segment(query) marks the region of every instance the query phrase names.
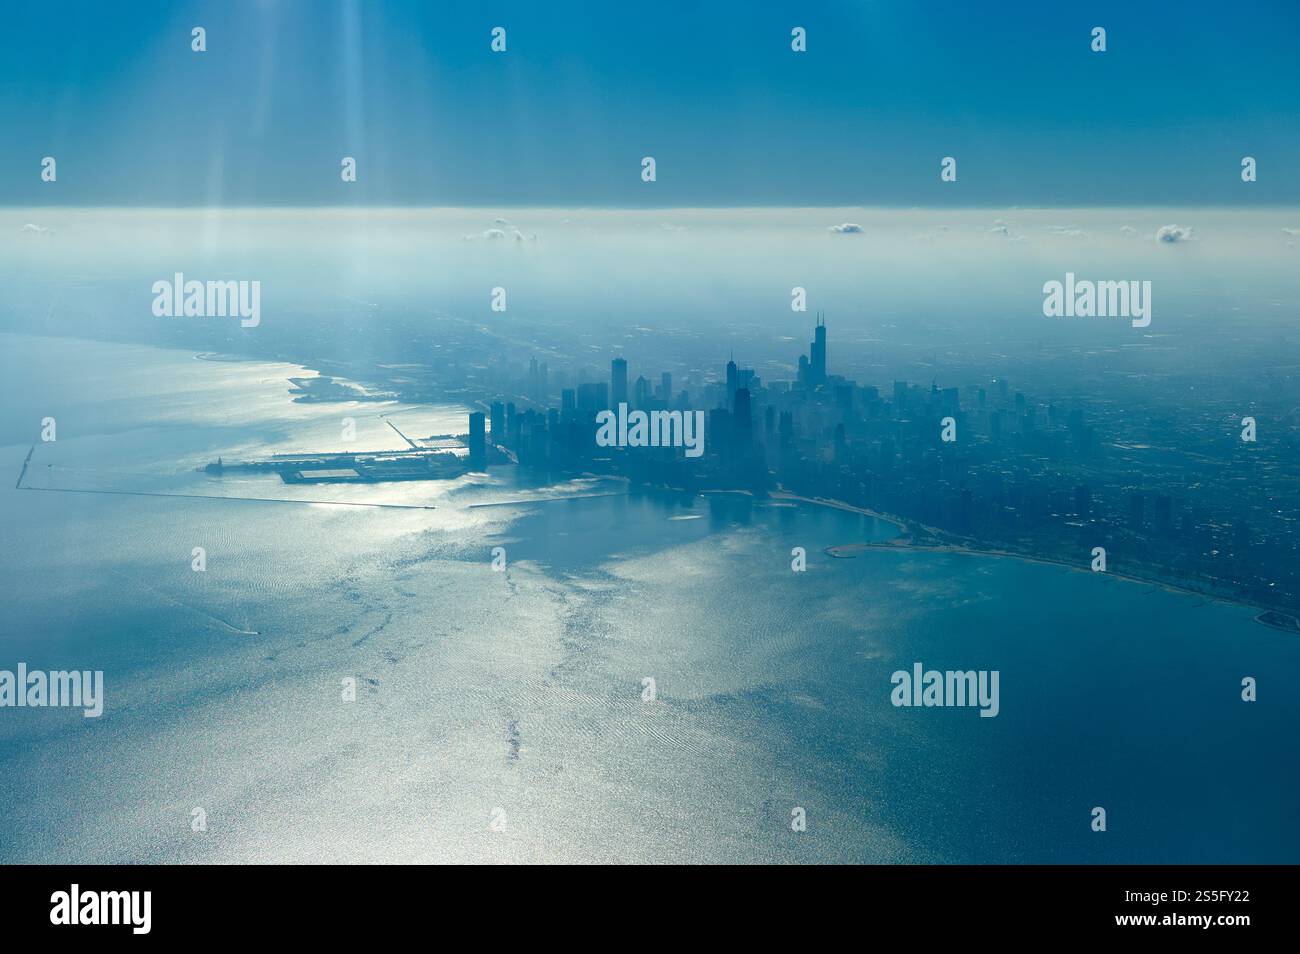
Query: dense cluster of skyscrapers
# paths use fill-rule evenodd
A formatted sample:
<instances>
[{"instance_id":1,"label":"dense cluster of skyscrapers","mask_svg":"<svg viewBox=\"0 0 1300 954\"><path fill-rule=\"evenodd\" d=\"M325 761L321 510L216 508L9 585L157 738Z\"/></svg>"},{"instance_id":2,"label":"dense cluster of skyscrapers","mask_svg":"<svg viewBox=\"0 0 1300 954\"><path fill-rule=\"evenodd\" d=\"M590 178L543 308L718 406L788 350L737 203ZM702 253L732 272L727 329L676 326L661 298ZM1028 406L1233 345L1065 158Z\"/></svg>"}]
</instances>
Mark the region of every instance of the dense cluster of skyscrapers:
<instances>
[{"instance_id":1,"label":"dense cluster of skyscrapers","mask_svg":"<svg viewBox=\"0 0 1300 954\"><path fill-rule=\"evenodd\" d=\"M1128 571L1190 582L1203 589L1278 607L1300 594L1295 534L1254 530L1249 507L1225 515L1191 494L1176 500L1177 485L1152 487L1097 430L1082 406L1039 405L1001 380L960 388L895 381L889 394L828 372L827 326L819 315L808 352L800 356L796 381L763 382L755 371L727 361L722 381L674 393L671 374L664 373L655 387L643 376L630 383L627 359L613 358L608 380L586 381L560 389L560 407L549 406L547 367L532 361L527 380L528 408L500 399L471 421L470 452L474 464L485 459L488 426L492 443L523 466L552 472L619 474L637 483L690 490L741 489L761 493L776 486L808 496L832 499L894 515L951 540L993 545L1085 564L1092 546L1104 546ZM694 461L675 447L607 448L595 443L597 413L623 404L639 410L705 410L705 454Z\"/></svg>"}]
</instances>

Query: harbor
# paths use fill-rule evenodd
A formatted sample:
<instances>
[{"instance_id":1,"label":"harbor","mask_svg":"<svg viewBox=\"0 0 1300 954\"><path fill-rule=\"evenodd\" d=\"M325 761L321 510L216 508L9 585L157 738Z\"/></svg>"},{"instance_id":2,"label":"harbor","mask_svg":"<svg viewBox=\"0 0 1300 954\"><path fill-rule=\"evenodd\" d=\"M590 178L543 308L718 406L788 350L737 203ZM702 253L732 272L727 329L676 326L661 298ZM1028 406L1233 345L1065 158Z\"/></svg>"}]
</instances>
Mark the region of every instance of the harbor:
<instances>
[{"instance_id":1,"label":"harbor","mask_svg":"<svg viewBox=\"0 0 1300 954\"><path fill-rule=\"evenodd\" d=\"M228 462L221 458L200 468L202 472L217 476L232 473L260 472L277 474L286 484L364 483L421 480L453 479L471 471L469 457L449 449L411 449L360 453L326 453L278 455L259 460Z\"/></svg>"}]
</instances>

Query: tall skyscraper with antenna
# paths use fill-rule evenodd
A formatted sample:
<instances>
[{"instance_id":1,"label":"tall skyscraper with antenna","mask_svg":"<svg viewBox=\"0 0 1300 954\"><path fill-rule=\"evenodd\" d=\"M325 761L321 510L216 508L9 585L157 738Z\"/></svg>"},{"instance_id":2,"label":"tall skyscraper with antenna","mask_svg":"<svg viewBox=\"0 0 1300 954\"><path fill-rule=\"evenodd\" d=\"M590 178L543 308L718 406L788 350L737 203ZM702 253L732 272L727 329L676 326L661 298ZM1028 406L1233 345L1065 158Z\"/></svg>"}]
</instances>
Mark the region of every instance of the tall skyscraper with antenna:
<instances>
[{"instance_id":1,"label":"tall skyscraper with antenna","mask_svg":"<svg viewBox=\"0 0 1300 954\"><path fill-rule=\"evenodd\" d=\"M825 384L827 379L827 343L824 316L819 311L815 331L815 336L811 346L809 373L809 384L814 387Z\"/></svg>"}]
</instances>

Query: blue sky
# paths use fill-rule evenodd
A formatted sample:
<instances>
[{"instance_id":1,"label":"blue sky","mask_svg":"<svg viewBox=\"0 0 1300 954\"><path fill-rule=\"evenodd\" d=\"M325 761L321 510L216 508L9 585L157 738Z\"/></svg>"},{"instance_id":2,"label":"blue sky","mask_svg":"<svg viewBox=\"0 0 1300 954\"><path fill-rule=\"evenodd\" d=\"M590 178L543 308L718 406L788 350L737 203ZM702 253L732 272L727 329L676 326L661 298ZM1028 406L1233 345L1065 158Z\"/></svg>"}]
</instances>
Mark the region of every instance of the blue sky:
<instances>
[{"instance_id":1,"label":"blue sky","mask_svg":"<svg viewBox=\"0 0 1300 954\"><path fill-rule=\"evenodd\" d=\"M300 0L296 2L124 3L74 2L10 3L0 13L0 203L11 205L439 205L635 207L768 205L1049 206L1196 204L1292 204L1300 202L1300 5L1292 0L1227 2L834 2L461 3ZM1259 182L1243 185L1238 171L1244 154L1259 161ZM358 183L342 184L338 164L344 154L358 159ZM208 32L208 53L190 52L190 28L200 24ZM492 26L507 28L508 51L495 55L488 47ZM939 181L941 157L958 158L958 182ZM40 159L58 159L58 182L40 182ZM808 52L789 50L794 25L808 29ZM658 182L641 182L640 159L657 158ZM1090 51L1092 27L1106 27L1108 52Z\"/></svg>"}]
</instances>

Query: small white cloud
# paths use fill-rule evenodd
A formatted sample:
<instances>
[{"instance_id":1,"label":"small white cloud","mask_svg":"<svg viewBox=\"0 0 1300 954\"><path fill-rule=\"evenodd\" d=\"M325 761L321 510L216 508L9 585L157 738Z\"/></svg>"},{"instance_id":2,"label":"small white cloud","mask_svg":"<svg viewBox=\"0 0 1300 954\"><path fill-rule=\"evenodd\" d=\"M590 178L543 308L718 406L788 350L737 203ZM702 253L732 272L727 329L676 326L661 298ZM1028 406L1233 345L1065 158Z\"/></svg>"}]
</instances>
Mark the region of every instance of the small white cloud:
<instances>
[{"instance_id":1,"label":"small white cloud","mask_svg":"<svg viewBox=\"0 0 1300 954\"><path fill-rule=\"evenodd\" d=\"M1193 228L1174 225L1168 225L1159 227L1155 235L1157 242L1170 244L1194 240L1195 236Z\"/></svg>"},{"instance_id":2,"label":"small white cloud","mask_svg":"<svg viewBox=\"0 0 1300 954\"><path fill-rule=\"evenodd\" d=\"M1010 242L1017 243L1023 243L1029 241L1025 236L1014 231L1014 224L998 218L987 232L991 234L997 235Z\"/></svg>"},{"instance_id":3,"label":"small white cloud","mask_svg":"<svg viewBox=\"0 0 1300 954\"><path fill-rule=\"evenodd\" d=\"M1121 233L1127 236L1135 236L1139 234L1137 229L1128 225L1122 225L1119 230Z\"/></svg>"},{"instance_id":4,"label":"small white cloud","mask_svg":"<svg viewBox=\"0 0 1300 954\"><path fill-rule=\"evenodd\" d=\"M468 234L463 236L463 240L467 241L484 240L495 242L510 240L517 242L526 242L537 241L537 234L528 235L513 226L507 229L493 227L476 234Z\"/></svg>"},{"instance_id":5,"label":"small white cloud","mask_svg":"<svg viewBox=\"0 0 1300 954\"><path fill-rule=\"evenodd\" d=\"M1086 237L1086 232L1076 226L1072 225L1063 226L1055 225L1053 226L1048 226L1047 230L1066 237L1077 238L1081 238Z\"/></svg>"},{"instance_id":6,"label":"small white cloud","mask_svg":"<svg viewBox=\"0 0 1300 954\"><path fill-rule=\"evenodd\" d=\"M53 230L49 228L40 226L32 223L26 223L20 228L20 232L28 234L53 234Z\"/></svg>"},{"instance_id":7,"label":"small white cloud","mask_svg":"<svg viewBox=\"0 0 1300 954\"><path fill-rule=\"evenodd\" d=\"M861 234L864 230L859 224L847 222L829 227L829 231L833 233L844 234Z\"/></svg>"}]
</instances>

